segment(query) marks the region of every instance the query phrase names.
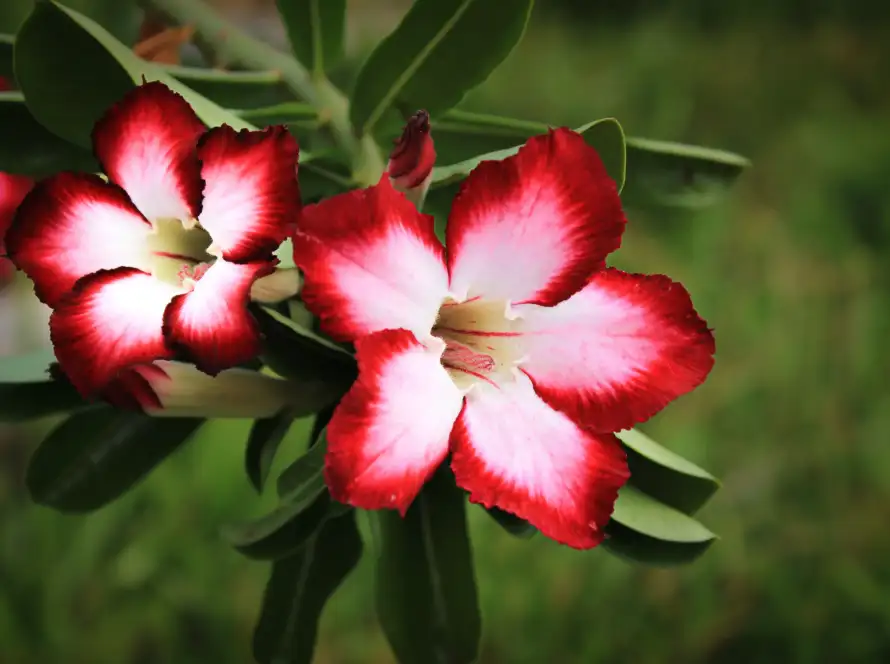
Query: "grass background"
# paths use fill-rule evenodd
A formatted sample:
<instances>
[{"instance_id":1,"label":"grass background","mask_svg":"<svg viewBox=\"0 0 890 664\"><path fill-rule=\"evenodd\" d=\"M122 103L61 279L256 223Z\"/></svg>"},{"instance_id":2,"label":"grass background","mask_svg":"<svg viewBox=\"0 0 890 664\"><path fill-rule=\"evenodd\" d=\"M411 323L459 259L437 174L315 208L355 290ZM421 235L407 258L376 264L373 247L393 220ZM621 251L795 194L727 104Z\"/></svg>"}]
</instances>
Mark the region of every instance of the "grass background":
<instances>
[{"instance_id":1,"label":"grass background","mask_svg":"<svg viewBox=\"0 0 890 664\"><path fill-rule=\"evenodd\" d=\"M677 402L642 429L717 474L725 485L700 516L723 539L695 565L673 571L634 568L600 551L578 553L540 539L513 541L475 507L470 515L485 627L482 661L487 664L592 663L870 663L890 660L890 450L890 359L886 344L890 334L890 89L886 85L890 48L885 17L859 1L845 14L822 2L777 2L775 12L747 10L737 1L714 13L703 2L635 3L616 10L562 12L538 8L525 41L491 79L467 99L465 107L573 126L607 114L620 118L628 134L700 143L744 153L755 163L722 204L705 212L680 217L629 212L631 223L616 262L624 268L668 274L684 283L718 337L718 363L706 386ZM89 517L63 517L29 504L20 483L34 431L5 431L0 448L0 662L12 664L249 663L249 642L268 568L240 557L219 541L217 527L229 519L258 513L269 501L255 499L241 469L246 423L216 422L126 498ZM373 618L370 559L366 559L332 601L322 620L318 664L382 664L393 661ZM398 3L354 2L351 24L373 34L398 19Z\"/></svg>"}]
</instances>

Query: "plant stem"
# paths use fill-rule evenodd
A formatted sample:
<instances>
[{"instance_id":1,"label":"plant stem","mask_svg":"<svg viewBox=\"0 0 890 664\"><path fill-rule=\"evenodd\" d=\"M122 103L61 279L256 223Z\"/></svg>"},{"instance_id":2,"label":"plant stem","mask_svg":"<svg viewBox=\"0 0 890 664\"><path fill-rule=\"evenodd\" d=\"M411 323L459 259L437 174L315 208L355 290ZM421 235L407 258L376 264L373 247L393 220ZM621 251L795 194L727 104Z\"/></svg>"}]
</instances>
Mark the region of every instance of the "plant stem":
<instances>
[{"instance_id":1,"label":"plant stem","mask_svg":"<svg viewBox=\"0 0 890 664\"><path fill-rule=\"evenodd\" d=\"M375 184L384 170L384 162L377 144L370 135L357 138L349 119L349 99L325 77L313 77L295 58L254 38L224 18L202 0L140 0L140 4L150 7L179 24L193 26L198 34L225 60L255 70L273 70L280 73L282 80L295 95L315 108L321 120L329 126L335 141L351 158L354 181L361 186Z\"/></svg>"}]
</instances>

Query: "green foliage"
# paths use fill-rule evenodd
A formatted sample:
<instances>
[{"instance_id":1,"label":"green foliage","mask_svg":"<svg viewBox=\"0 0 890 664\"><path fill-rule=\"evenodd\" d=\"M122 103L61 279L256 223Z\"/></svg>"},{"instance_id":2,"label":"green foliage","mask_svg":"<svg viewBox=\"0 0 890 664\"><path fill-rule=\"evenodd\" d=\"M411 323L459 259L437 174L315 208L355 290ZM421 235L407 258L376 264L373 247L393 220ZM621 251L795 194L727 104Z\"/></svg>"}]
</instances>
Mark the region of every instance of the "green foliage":
<instances>
[{"instance_id":1,"label":"green foliage","mask_svg":"<svg viewBox=\"0 0 890 664\"><path fill-rule=\"evenodd\" d=\"M275 455L293 423L295 418L289 411L284 411L271 418L259 419L254 422L247 440L245 455L245 469L252 485L258 492L262 491L271 469Z\"/></svg>"},{"instance_id":2,"label":"green foliage","mask_svg":"<svg viewBox=\"0 0 890 664\"><path fill-rule=\"evenodd\" d=\"M228 71L155 65L133 55L122 17L132 13L132 3L107 0L42 0L34 4L14 2L0 18L19 29L16 37L0 37L0 75L13 74L22 93L0 93L0 127L9 138L0 142L0 170L34 175L99 168L89 152L91 127L107 108L141 81L161 81L184 96L207 126L227 124L239 129L285 123L302 143L299 177L304 203L379 179L383 170L377 137L389 138L399 118L421 107L431 112L439 160L427 206L441 228L458 185L480 161L513 155L528 137L546 131L550 125L454 108L471 90L486 80L520 41L532 10L533 0L417 0L391 34L376 47L358 73L351 101L325 77L343 52L346 2L339 0L280 0L278 4L296 60L232 29L211 10L195 0L144 2L197 27L204 48L230 57L253 71ZM243 556L273 563L252 645L256 662L283 664L313 661L322 611L337 588L358 564L363 548L354 510L333 500L324 482L325 430L333 409L326 407L315 416L309 449L293 457L286 452L291 439L306 432L290 410L270 418L232 425L223 437L244 444L242 476L261 497L269 479L276 476L277 498L265 515L222 526L222 538ZM474 662L480 656L481 612L469 530L480 509L470 511L447 466L442 466L403 516L386 510L370 515L379 550L374 565L377 613L386 638L401 663ZM202 418L157 418L84 402L68 382L47 372L53 356L45 354L0 361L0 421L70 414L51 429L30 460L25 483L34 501L60 512L84 512L106 507L132 489L206 425ZM720 486L709 473L637 432L622 432L634 479L621 492L602 549L644 566L664 566L690 562L706 551L717 537L692 517ZM734 153L629 137L615 119L605 117L577 128L600 155L626 201L643 209L698 209L713 205L748 164ZM262 367L291 381L294 388L341 396L357 377L354 349L326 338L298 301L271 306L251 305L263 338ZM484 511L514 539L529 540L538 530L512 514L491 507ZM288 242L275 253L283 268L294 267ZM18 598L24 586L0 576L0 583ZM129 514L125 499L110 507L110 514ZM111 533L120 521L109 517L102 527ZM544 537L521 544L540 548ZM104 558L90 553L91 566Z\"/></svg>"},{"instance_id":3,"label":"green foliage","mask_svg":"<svg viewBox=\"0 0 890 664\"><path fill-rule=\"evenodd\" d=\"M416 0L399 25L371 54L359 73L352 96L351 121L362 134L371 133L390 108L409 113L423 107L434 117L456 105L470 89L483 82L517 44L525 30L534 0Z\"/></svg>"},{"instance_id":4,"label":"green foliage","mask_svg":"<svg viewBox=\"0 0 890 664\"><path fill-rule=\"evenodd\" d=\"M253 637L253 653L258 664L310 664L313 660L320 616L329 598L358 563L362 553L362 541L355 522L355 513L351 512L326 521L299 551L275 562L263 599L262 612Z\"/></svg>"},{"instance_id":5,"label":"green foliage","mask_svg":"<svg viewBox=\"0 0 890 664\"><path fill-rule=\"evenodd\" d=\"M341 511L331 500L325 486L323 470L326 445L322 442L315 445L286 469L279 481L280 505L263 517L245 523L228 525L222 529L223 537L242 554L250 558L265 559L280 559L288 556L303 547L330 515Z\"/></svg>"},{"instance_id":6,"label":"green foliage","mask_svg":"<svg viewBox=\"0 0 890 664\"><path fill-rule=\"evenodd\" d=\"M26 483L33 501L64 512L87 512L101 508L130 489L192 437L205 420L190 418L157 419L142 414L101 407L73 415L52 430L36 450L29 463Z\"/></svg>"},{"instance_id":7,"label":"green foliage","mask_svg":"<svg viewBox=\"0 0 890 664\"><path fill-rule=\"evenodd\" d=\"M70 383L62 377L51 376L51 366L55 361L55 357L50 349L27 354L0 358L0 422L11 422L22 421L79 410L88 406Z\"/></svg>"},{"instance_id":8,"label":"green foliage","mask_svg":"<svg viewBox=\"0 0 890 664\"><path fill-rule=\"evenodd\" d=\"M476 661L481 633L481 624L471 550L465 515L465 498L455 485L452 474L443 466L426 485L403 518L396 512L382 510L375 513L381 540L381 548L376 569L376 604L381 625L399 661L405 664L421 664L433 661L445 661L466 664Z\"/></svg>"},{"instance_id":9,"label":"green foliage","mask_svg":"<svg viewBox=\"0 0 890 664\"><path fill-rule=\"evenodd\" d=\"M296 57L311 71L317 76L323 75L326 69L342 58L346 15L346 0L276 0L276 5L285 25L291 47Z\"/></svg>"},{"instance_id":10,"label":"green foliage","mask_svg":"<svg viewBox=\"0 0 890 664\"><path fill-rule=\"evenodd\" d=\"M44 177L61 170L74 169L89 172L98 171L98 164L89 150L64 140L49 131L35 119L25 104L23 94L16 92L0 92L0 126L6 128L8 136L0 145L0 171L36 177Z\"/></svg>"},{"instance_id":11,"label":"green foliage","mask_svg":"<svg viewBox=\"0 0 890 664\"><path fill-rule=\"evenodd\" d=\"M160 81L186 98L200 118L209 126L228 124L237 129L252 127L237 116L222 109L168 75L162 68L140 59L96 22L55 2L48 0L37 4L17 34L15 46L15 66L16 80L24 93L28 107L36 119L52 132L71 142L89 148L92 127L105 111L131 88L143 80ZM77 53L77 58L69 57L72 52Z\"/></svg>"}]
</instances>

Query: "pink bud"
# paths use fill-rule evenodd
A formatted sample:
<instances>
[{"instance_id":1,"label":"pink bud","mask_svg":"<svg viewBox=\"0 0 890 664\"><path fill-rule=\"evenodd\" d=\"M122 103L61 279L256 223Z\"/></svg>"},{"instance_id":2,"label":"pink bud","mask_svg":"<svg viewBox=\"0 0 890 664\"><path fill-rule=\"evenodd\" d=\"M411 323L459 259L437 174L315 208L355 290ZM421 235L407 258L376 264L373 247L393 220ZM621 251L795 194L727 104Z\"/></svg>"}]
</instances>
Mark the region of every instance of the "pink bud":
<instances>
[{"instance_id":1,"label":"pink bud","mask_svg":"<svg viewBox=\"0 0 890 664\"><path fill-rule=\"evenodd\" d=\"M5 253L4 237L12 221L16 211L20 203L33 186L34 181L28 177L0 172L0 290L7 284L16 270L13 264L4 257Z\"/></svg>"},{"instance_id":2,"label":"pink bud","mask_svg":"<svg viewBox=\"0 0 890 664\"><path fill-rule=\"evenodd\" d=\"M428 187L436 157L435 147L430 132L430 116L425 110L419 110L409 119L400 138L396 141L395 146L391 153L387 171L396 189L407 194L419 192L418 198L422 199Z\"/></svg>"}]
</instances>

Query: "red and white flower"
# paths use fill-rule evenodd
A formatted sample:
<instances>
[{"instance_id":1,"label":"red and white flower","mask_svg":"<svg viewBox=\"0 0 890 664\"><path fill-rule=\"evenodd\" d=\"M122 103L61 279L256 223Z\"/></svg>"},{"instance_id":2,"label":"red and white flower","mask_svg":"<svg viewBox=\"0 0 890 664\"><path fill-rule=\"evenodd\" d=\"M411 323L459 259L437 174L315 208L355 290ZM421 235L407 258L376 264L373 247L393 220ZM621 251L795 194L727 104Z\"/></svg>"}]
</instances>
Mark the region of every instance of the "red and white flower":
<instances>
[{"instance_id":1,"label":"red and white flower","mask_svg":"<svg viewBox=\"0 0 890 664\"><path fill-rule=\"evenodd\" d=\"M11 224L17 208L25 196L34 185L34 181L26 176L0 172L0 290L7 285L14 273L16 267L6 258L5 235ZM0 91L4 80L0 76Z\"/></svg>"},{"instance_id":2,"label":"red and white flower","mask_svg":"<svg viewBox=\"0 0 890 664\"><path fill-rule=\"evenodd\" d=\"M335 499L366 509L395 508L403 514L433 471L449 454L456 479L474 502L498 507L527 520L549 537L579 549L601 543L618 491L629 476L624 453L613 432L638 424L702 382L713 365L714 339L682 286L661 275L636 275L605 267L606 256L619 247L625 222L616 188L595 151L574 131L559 129L529 140L516 155L500 162L483 162L468 176L452 204L444 248L434 234L432 217L421 214L385 177L374 187L337 196L304 209L294 243L295 262L305 271L303 299L333 338L355 342L360 377L339 405L327 430L326 480Z\"/></svg>"},{"instance_id":3,"label":"red and white flower","mask_svg":"<svg viewBox=\"0 0 890 664\"><path fill-rule=\"evenodd\" d=\"M296 176L298 146L285 127L271 127L261 131L236 131L227 125L207 130L183 98L158 82L137 87L106 113L93 130L93 148L107 178L85 173L62 173L38 183L22 203L5 240L10 259L33 280L37 296L52 309L51 334L59 364L81 393L122 402L125 372L157 360L183 357L210 375L253 358L259 347L259 329L246 307L254 281L274 271L273 251L281 244L299 211L299 192Z\"/></svg>"}]
</instances>

